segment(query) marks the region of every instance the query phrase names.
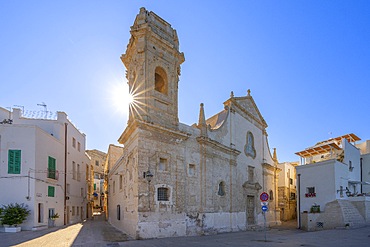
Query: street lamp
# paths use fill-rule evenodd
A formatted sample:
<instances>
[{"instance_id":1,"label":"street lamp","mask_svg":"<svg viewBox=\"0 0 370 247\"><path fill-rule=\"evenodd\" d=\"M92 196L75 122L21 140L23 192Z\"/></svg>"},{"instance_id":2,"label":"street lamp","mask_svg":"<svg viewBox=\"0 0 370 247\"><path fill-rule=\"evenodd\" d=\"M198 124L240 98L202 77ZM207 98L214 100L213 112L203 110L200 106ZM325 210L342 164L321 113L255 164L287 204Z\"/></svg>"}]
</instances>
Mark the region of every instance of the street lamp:
<instances>
[{"instance_id":1,"label":"street lamp","mask_svg":"<svg viewBox=\"0 0 370 247\"><path fill-rule=\"evenodd\" d=\"M149 169L148 171L144 172L144 177L148 182L148 199L149 211L151 211L150 200L150 183L153 177L153 175L150 171Z\"/></svg>"},{"instance_id":2,"label":"street lamp","mask_svg":"<svg viewBox=\"0 0 370 247\"><path fill-rule=\"evenodd\" d=\"M153 175L150 171L149 169L147 172L144 172L144 179L145 177L148 182L149 183L150 183L153 177Z\"/></svg>"}]
</instances>

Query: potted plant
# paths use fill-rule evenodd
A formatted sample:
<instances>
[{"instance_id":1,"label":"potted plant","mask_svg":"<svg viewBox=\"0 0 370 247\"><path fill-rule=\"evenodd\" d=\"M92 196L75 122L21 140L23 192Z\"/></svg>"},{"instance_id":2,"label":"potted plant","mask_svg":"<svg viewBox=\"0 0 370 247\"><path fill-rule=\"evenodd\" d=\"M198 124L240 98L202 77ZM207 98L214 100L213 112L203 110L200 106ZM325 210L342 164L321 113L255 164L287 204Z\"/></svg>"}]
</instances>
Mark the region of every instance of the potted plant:
<instances>
[{"instance_id":1,"label":"potted plant","mask_svg":"<svg viewBox=\"0 0 370 247\"><path fill-rule=\"evenodd\" d=\"M57 219L60 217L58 213L55 214L50 217L50 218L55 221Z\"/></svg>"},{"instance_id":2,"label":"potted plant","mask_svg":"<svg viewBox=\"0 0 370 247\"><path fill-rule=\"evenodd\" d=\"M312 206L310 210L310 213L320 213L320 205L315 204L313 205Z\"/></svg>"},{"instance_id":3,"label":"potted plant","mask_svg":"<svg viewBox=\"0 0 370 247\"><path fill-rule=\"evenodd\" d=\"M17 232L21 231L21 227L17 227L21 224L27 219L27 217L30 213L30 209L29 211L27 205L15 203L15 204L12 203L7 205L3 205L2 210L1 222L5 227L5 232Z\"/></svg>"},{"instance_id":4,"label":"potted plant","mask_svg":"<svg viewBox=\"0 0 370 247\"><path fill-rule=\"evenodd\" d=\"M55 220L59 218L60 217L58 213L56 213L52 215L49 217L49 227L54 227L55 225Z\"/></svg>"},{"instance_id":5,"label":"potted plant","mask_svg":"<svg viewBox=\"0 0 370 247\"><path fill-rule=\"evenodd\" d=\"M1 206L0 209L0 224L2 224L3 208Z\"/></svg>"}]
</instances>

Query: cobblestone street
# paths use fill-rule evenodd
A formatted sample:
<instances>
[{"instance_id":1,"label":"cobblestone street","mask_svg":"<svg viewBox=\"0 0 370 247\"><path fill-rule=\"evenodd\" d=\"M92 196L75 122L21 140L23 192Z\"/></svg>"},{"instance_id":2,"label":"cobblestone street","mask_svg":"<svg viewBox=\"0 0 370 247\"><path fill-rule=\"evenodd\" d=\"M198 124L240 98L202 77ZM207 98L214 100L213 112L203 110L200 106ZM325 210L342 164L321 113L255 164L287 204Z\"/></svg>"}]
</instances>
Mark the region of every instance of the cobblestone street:
<instances>
[{"instance_id":1,"label":"cobblestone street","mask_svg":"<svg viewBox=\"0 0 370 247\"><path fill-rule=\"evenodd\" d=\"M101 215L92 220L89 220L81 224L76 224L64 227L58 227L37 231L23 231L19 233L0 233L0 246L57 246L139 246L143 247L190 246L203 246L207 247L224 246L280 246L285 247L296 246L317 247L322 246L331 247L352 246L361 247L370 246L370 226L356 229L341 229L312 232L307 232L295 229L295 225L290 223L270 229L266 233L266 240L264 231L255 231L228 233L208 236L190 237L184 237L144 240L135 240L129 239L127 235L117 230L106 222Z\"/></svg>"}]
</instances>

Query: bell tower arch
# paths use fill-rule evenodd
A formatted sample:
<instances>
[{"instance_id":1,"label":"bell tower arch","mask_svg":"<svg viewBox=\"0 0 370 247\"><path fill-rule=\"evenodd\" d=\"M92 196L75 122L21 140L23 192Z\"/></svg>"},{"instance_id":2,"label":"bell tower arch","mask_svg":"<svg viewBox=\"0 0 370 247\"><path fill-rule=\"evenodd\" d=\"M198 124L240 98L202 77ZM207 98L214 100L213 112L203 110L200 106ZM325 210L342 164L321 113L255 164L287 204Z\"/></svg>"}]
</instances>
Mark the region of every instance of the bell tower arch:
<instances>
[{"instance_id":1,"label":"bell tower arch","mask_svg":"<svg viewBox=\"0 0 370 247\"><path fill-rule=\"evenodd\" d=\"M152 12L147 11L145 8L141 8L130 31L131 37L125 53L120 57L127 70L126 76L128 81L130 93L133 95L133 102L130 106L129 124L136 120L139 120L159 125L168 128L177 129L179 121L178 116L178 85L180 73L180 66L185 60L183 53L179 51L179 43L176 30L172 28L170 24Z\"/></svg>"}]
</instances>

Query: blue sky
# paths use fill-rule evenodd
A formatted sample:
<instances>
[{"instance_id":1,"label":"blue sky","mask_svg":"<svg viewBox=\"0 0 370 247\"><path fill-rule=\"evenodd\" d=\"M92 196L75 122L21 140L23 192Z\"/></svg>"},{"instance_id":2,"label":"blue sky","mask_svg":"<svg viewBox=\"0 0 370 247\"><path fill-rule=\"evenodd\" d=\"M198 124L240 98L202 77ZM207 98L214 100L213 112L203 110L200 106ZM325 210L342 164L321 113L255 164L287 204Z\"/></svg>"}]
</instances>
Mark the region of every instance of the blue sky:
<instances>
[{"instance_id":1,"label":"blue sky","mask_svg":"<svg viewBox=\"0 0 370 247\"><path fill-rule=\"evenodd\" d=\"M268 125L270 148L276 147L279 161L293 161L299 159L294 153L313 145L319 141L353 132L363 140L370 139L369 117L370 99L370 1L157 1L16 1L0 0L0 56L0 107L24 106L26 111L43 111L39 103L46 102L49 112L65 111L71 120L87 137L87 148L106 151L110 143L116 144L127 123L127 117L120 109L127 109L126 105L118 106L112 99L113 92L117 92L117 86L125 84L125 68L119 58L125 51L130 36L129 30L141 6L154 12L170 23L177 31L180 42L180 50L186 54L179 85L179 117L181 122L191 125L197 121L200 103L204 102L206 117L210 117L223 109L223 102L228 99L231 91L237 96L244 96L249 89Z\"/></svg>"}]
</instances>

